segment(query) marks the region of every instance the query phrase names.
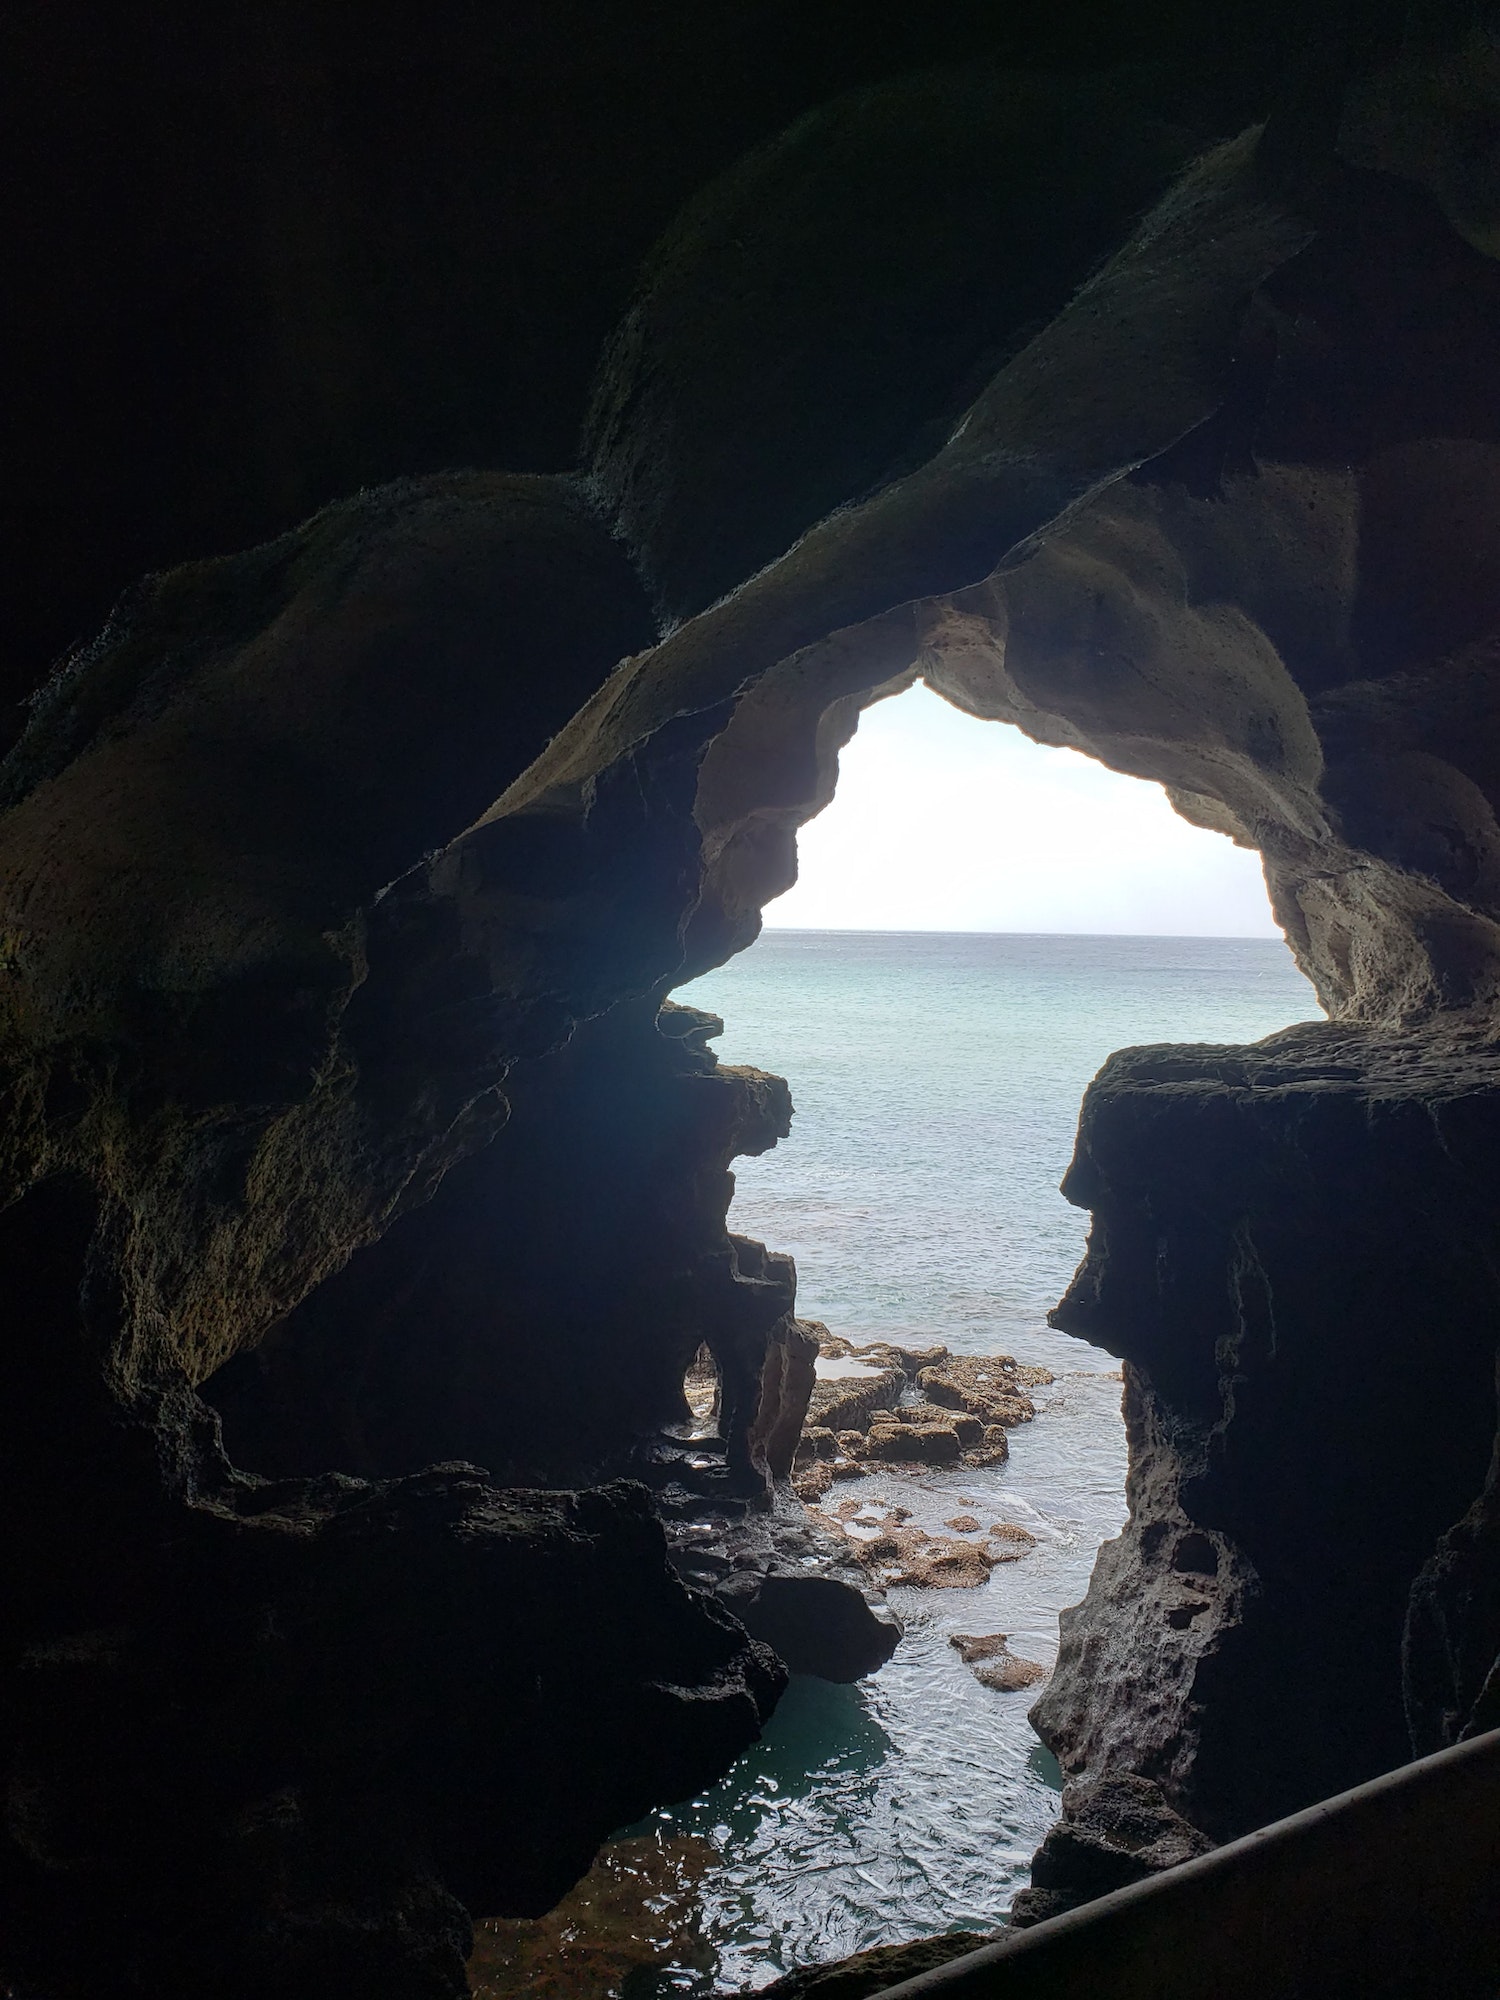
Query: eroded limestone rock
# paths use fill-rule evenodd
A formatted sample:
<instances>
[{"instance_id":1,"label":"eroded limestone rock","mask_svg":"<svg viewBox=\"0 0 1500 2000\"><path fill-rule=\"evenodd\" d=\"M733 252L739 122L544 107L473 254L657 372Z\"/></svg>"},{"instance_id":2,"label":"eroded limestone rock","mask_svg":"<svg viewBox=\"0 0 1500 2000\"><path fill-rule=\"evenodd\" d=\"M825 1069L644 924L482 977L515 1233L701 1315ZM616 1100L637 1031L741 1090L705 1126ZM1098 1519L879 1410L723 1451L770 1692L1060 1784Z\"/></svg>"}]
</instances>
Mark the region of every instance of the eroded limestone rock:
<instances>
[{"instance_id":1,"label":"eroded limestone rock","mask_svg":"<svg viewBox=\"0 0 1500 2000\"><path fill-rule=\"evenodd\" d=\"M1033 1686L1047 1677L1047 1669L1010 1651L1006 1634L952 1635L949 1642L958 1652L965 1665L971 1666L980 1683L997 1692L1006 1693L1017 1692Z\"/></svg>"},{"instance_id":2,"label":"eroded limestone rock","mask_svg":"<svg viewBox=\"0 0 1500 2000\"><path fill-rule=\"evenodd\" d=\"M941 1344L916 1350L885 1342L856 1345L815 1322L800 1323L815 1340L825 1372L814 1386L808 1409L809 1426L798 1448L794 1483L800 1496L811 1504L822 1497L837 1478L857 1477L864 1466L935 1466L962 1463L977 1467L1003 1462L1009 1452L1004 1427L1031 1420L1036 1408L1023 1389L1053 1380L1047 1369L1023 1366L1010 1357L951 1357Z\"/></svg>"},{"instance_id":3,"label":"eroded limestone rock","mask_svg":"<svg viewBox=\"0 0 1500 2000\"><path fill-rule=\"evenodd\" d=\"M337 1477L276 1485L233 1476L176 1520L176 1537L119 1584L111 1624L70 1629L60 1620L6 1669L12 1842L5 1868L7 1969L50 1990L114 1965L127 1945L161 1990L312 1999L326 1991L330 1963L364 1974L375 1990L463 1995L471 1912L522 1916L542 1913L585 1871L602 1836L659 1800L700 1788L757 1733L785 1678L776 1658L671 1574L642 1489L624 1485L576 1494L499 1492L472 1467L449 1465L380 1486Z\"/></svg>"},{"instance_id":4,"label":"eroded limestone rock","mask_svg":"<svg viewBox=\"0 0 1500 2000\"><path fill-rule=\"evenodd\" d=\"M1159 1785L1136 1775L1121 1775L1064 1787L1062 1814L1033 1860L1032 1886L1017 1895L1008 1921L1022 1929L1212 1850L1214 1843L1170 1807Z\"/></svg>"},{"instance_id":5,"label":"eroded limestone rock","mask_svg":"<svg viewBox=\"0 0 1500 2000\"><path fill-rule=\"evenodd\" d=\"M1066 1192L1094 1212L1088 1254L1055 1320L1124 1357L1130 1516L1122 1537L1102 1548L1086 1600L1063 1618L1059 1665L1032 1718L1069 1773L1084 1782L1126 1771L1159 1783L1167 1800L1217 1838L1239 1833L1398 1765L1410 1755L1403 1691L1403 1633L1415 1585L1433 1603L1430 1558L1484 1484L1497 1425L1492 1333L1498 1242L1492 1188L1500 1134L1500 1072L1487 1037L1388 1036L1331 1025L1289 1030L1249 1049L1142 1048L1112 1058L1089 1091ZM1447 1647L1473 1660L1462 1676L1472 1698L1488 1665L1484 1599L1453 1596ZM1417 1705L1432 1703L1430 1667Z\"/></svg>"}]
</instances>

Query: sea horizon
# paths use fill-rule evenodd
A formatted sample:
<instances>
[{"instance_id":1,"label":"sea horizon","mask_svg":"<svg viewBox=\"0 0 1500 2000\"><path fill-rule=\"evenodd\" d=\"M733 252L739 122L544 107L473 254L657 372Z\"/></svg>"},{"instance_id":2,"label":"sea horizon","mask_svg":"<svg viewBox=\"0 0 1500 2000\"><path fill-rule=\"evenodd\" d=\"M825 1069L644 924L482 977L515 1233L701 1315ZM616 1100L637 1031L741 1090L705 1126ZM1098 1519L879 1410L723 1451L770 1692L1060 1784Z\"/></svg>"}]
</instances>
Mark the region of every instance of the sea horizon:
<instances>
[{"instance_id":1,"label":"sea horizon","mask_svg":"<svg viewBox=\"0 0 1500 2000\"><path fill-rule=\"evenodd\" d=\"M761 933L794 934L822 936L963 937L986 936L1034 939L1060 937L1087 939L1115 938L1215 942L1275 942L1286 944L1285 934L1280 929L1259 932L1026 930L981 928L826 926L771 924L763 921Z\"/></svg>"}]
</instances>

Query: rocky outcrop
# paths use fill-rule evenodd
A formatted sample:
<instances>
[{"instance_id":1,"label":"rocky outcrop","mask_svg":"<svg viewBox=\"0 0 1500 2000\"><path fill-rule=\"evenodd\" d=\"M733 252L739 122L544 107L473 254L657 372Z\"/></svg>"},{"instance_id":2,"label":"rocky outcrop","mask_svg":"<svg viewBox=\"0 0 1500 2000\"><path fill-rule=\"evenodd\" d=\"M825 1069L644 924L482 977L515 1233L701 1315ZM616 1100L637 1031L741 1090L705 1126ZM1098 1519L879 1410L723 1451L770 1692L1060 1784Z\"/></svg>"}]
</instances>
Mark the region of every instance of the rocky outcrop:
<instances>
[{"instance_id":1,"label":"rocky outcrop","mask_svg":"<svg viewBox=\"0 0 1500 2000\"><path fill-rule=\"evenodd\" d=\"M1475 1529L1452 1530L1483 1485L1496 1438L1494 1161L1500 1136L1500 1077L1487 1039L1385 1036L1331 1025L1290 1030L1250 1049L1140 1049L1113 1057L1089 1091L1065 1191L1094 1213L1088 1253L1056 1321L1123 1357L1130 1454L1128 1526L1102 1551L1084 1604L1063 1616L1059 1665L1032 1718L1071 1776L1085 1782L1127 1771L1159 1783L1168 1802L1219 1839L1240 1833L1402 1763L1410 1753L1403 1692L1403 1633L1411 1601L1452 1606L1446 1642L1473 1700L1492 1636L1482 1591L1465 1598L1436 1584ZM1418 1704L1432 1701L1430 1668Z\"/></svg>"},{"instance_id":2,"label":"rocky outcrop","mask_svg":"<svg viewBox=\"0 0 1500 2000\"><path fill-rule=\"evenodd\" d=\"M916 1384L930 1403L971 1415L986 1426L997 1425L1007 1429L1032 1420L1036 1407L1026 1393L1028 1388L1050 1384L1055 1378L1048 1369L1020 1364L1011 1356L949 1355L939 1362L919 1370Z\"/></svg>"},{"instance_id":3,"label":"rocky outcrop","mask_svg":"<svg viewBox=\"0 0 1500 2000\"><path fill-rule=\"evenodd\" d=\"M636 1470L652 1485L654 1509L665 1524L671 1561L680 1576L695 1589L712 1594L754 1636L768 1644L791 1671L849 1683L877 1670L890 1658L902 1636L902 1627L887 1605L880 1584L832 1525L805 1509L785 1484L775 1487L769 1505L761 1494L748 1495L733 1477L723 1443L695 1437L687 1442L663 1438Z\"/></svg>"},{"instance_id":4,"label":"rocky outcrop","mask_svg":"<svg viewBox=\"0 0 1500 2000\"><path fill-rule=\"evenodd\" d=\"M3 1871L6 1968L25 1986L70 1992L106 1977L117 1991L127 1949L160 1991L300 1997L326 1993L329 1965L360 1974L378 1992L462 1995L472 1907L533 1916L548 1908L586 1867L602 1835L659 1799L701 1787L756 1733L784 1677L776 1659L670 1574L641 1489L622 1485L579 1494L498 1492L472 1467L446 1465L382 1486L337 1477L275 1485L231 1475L172 1520L173 1536L144 1568L134 1520L135 1563L107 1605L58 1578L46 1633L6 1662L10 1831ZM69 1587L80 1600L69 1622L58 1600ZM572 1773L560 1810L558 1772Z\"/></svg>"},{"instance_id":5,"label":"rocky outcrop","mask_svg":"<svg viewBox=\"0 0 1500 2000\"><path fill-rule=\"evenodd\" d=\"M1038 1664L1011 1653L1006 1634L952 1635L949 1642L958 1652L963 1662L974 1670L976 1679L996 1692L1007 1693L1018 1692L1047 1678L1047 1670Z\"/></svg>"},{"instance_id":6,"label":"rocky outcrop","mask_svg":"<svg viewBox=\"0 0 1500 2000\"><path fill-rule=\"evenodd\" d=\"M1047 1836L1033 1861L1032 1886L1017 1895L1008 1920L1012 1927L1025 1928L1212 1850L1214 1843L1172 1809L1157 1784L1136 1775L1126 1774L1064 1787L1061 1818Z\"/></svg>"},{"instance_id":7,"label":"rocky outcrop","mask_svg":"<svg viewBox=\"0 0 1500 2000\"><path fill-rule=\"evenodd\" d=\"M756 1071L719 1066L706 1042L721 1024L694 1009L625 1004L582 1026L560 1050L512 1068L504 1086L510 1114L496 1138L235 1362L219 1371L204 1391L223 1416L228 1447L239 1463L273 1474L304 1473L325 1465L373 1477L408 1471L455 1450L507 1480L563 1485L628 1469L642 1440L684 1420L683 1376L705 1341L720 1372L719 1423L746 1491L787 1474L812 1369L792 1316L794 1277L790 1261L726 1230L734 1156L764 1152L788 1131L792 1105L784 1082Z\"/></svg>"},{"instance_id":8,"label":"rocky outcrop","mask_svg":"<svg viewBox=\"0 0 1500 2000\"><path fill-rule=\"evenodd\" d=\"M837 1479L858 1477L867 1465L922 1467L962 1463L976 1467L1002 1462L1009 1453L1004 1428L1031 1420L1036 1408L1023 1389L1053 1380L1048 1369L1024 1366L1008 1356L951 1356L941 1344L916 1350L885 1342L855 1345L816 1322L801 1323L817 1343L819 1366L794 1464L796 1489L809 1503L820 1499Z\"/></svg>"}]
</instances>

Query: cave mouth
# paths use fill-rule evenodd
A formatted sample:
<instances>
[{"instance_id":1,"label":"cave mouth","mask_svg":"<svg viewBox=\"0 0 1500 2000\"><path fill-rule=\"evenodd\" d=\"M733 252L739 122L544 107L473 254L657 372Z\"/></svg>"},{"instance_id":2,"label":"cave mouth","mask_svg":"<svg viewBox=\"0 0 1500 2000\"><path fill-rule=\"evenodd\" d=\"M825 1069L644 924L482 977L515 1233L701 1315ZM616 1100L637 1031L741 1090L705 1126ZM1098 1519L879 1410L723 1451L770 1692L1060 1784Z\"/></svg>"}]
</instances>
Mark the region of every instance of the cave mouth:
<instances>
[{"instance_id":1,"label":"cave mouth","mask_svg":"<svg viewBox=\"0 0 1500 2000\"><path fill-rule=\"evenodd\" d=\"M806 1448L793 1475L816 1518L867 1547L896 1528L897 1562L872 1572L908 1629L890 1664L850 1688L798 1676L759 1743L706 1795L657 1812L606 1847L567 1922L575 1927L637 1875L693 1913L691 1950L714 1958L722 1988L885 1941L1000 1924L1057 1812L1061 1774L1026 1719L1039 1674L1056 1656L1058 1611L1083 1596L1099 1545L1123 1526L1126 1453L1117 1358L1046 1324L1082 1253L1088 1217L1060 1197L1084 1086L1121 1044L1167 1040L1245 1042L1320 1010L1270 917L1256 856L1176 818L1160 789L963 713L922 687L871 706L842 758L835 799L799 836L801 876L753 945L673 997L722 1019L718 1058L787 1077L796 1111L790 1138L736 1165L729 1228L796 1257L801 1324L817 1326L821 1387L859 1389L845 1345L1015 1357L1035 1417L1007 1428L1004 1458L928 1467L884 1463L811 1492ZM712 1431L719 1370L703 1344L683 1381L696 1436ZM1004 1648L963 1651L952 1642L1005 1634ZM894 1395L896 1417L917 1397L910 1380Z\"/></svg>"},{"instance_id":2,"label":"cave mouth","mask_svg":"<svg viewBox=\"0 0 1500 2000\"><path fill-rule=\"evenodd\" d=\"M707 1342L702 1341L684 1372L683 1388L686 1416L678 1427L684 1437L691 1440L718 1436L721 1402L721 1376L719 1367Z\"/></svg>"}]
</instances>

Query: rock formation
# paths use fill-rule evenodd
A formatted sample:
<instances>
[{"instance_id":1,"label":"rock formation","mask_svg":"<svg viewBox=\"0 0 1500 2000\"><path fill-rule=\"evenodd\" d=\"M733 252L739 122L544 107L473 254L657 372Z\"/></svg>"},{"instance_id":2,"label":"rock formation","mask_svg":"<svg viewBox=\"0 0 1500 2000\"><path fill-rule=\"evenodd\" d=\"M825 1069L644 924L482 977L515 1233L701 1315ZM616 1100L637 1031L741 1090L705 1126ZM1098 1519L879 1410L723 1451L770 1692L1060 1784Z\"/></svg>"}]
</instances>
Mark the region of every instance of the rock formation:
<instances>
[{"instance_id":1,"label":"rock formation","mask_svg":"<svg viewBox=\"0 0 1500 2000\"><path fill-rule=\"evenodd\" d=\"M1032 1886L1018 1894L1009 1921L1022 1929L1212 1850L1213 1842L1169 1807L1159 1786L1145 1778L1128 1773L1065 1787L1062 1816L1034 1857Z\"/></svg>"},{"instance_id":2,"label":"rock formation","mask_svg":"<svg viewBox=\"0 0 1500 2000\"><path fill-rule=\"evenodd\" d=\"M1008 1456L1007 1427L1030 1421L1036 1410L1025 1390L1055 1379L1046 1368L1024 1366L1008 1356L953 1356L941 1345L916 1350L885 1342L855 1345L816 1322L798 1322L816 1346L815 1376L793 1462L795 1491L808 1503L821 1499L838 1479L857 1478L875 1464L912 1469L962 1463L976 1467L1000 1463Z\"/></svg>"},{"instance_id":3,"label":"rock formation","mask_svg":"<svg viewBox=\"0 0 1500 2000\"><path fill-rule=\"evenodd\" d=\"M1167 785L1181 812L1261 850L1276 911L1332 1019L1249 1050L1127 1051L1090 1093L1068 1192L1095 1212L1090 1251L1060 1318L1124 1358L1132 1518L1070 1622L1038 1723L1081 1784L1143 1783L1215 1839L1403 1758L1495 1715L1495 1011L1500 1002L1500 329L1493 36L1436 18L1317 37L1282 89L1275 34L1233 89L1183 84L1194 63L1050 83L988 64L887 82L823 110L703 192L655 253L597 377L583 467L568 478L454 472L368 489L256 548L148 578L51 676L0 774L0 1400L6 1533L1 1974L37 1995L461 1995L468 1916L536 1913L568 1889L612 1827L712 1780L761 1726L784 1669L709 1590L668 1564L669 1488L765 1512L790 1469L813 1376L789 1258L729 1233L730 1161L786 1131L786 1087L715 1063L704 1017L662 1006L671 988L743 947L795 870L795 830L827 801L860 707L920 677L960 706ZM691 1466L682 1375L705 1342L720 1373L721 1452Z\"/></svg>"},{"instance_id":4,"label":"rock formation","mask_svg":"<svg viewBox=\"0 0 1500 2000\"><path fill-rule=\"evenodd\" d=\"M1494 1357L1489 1345L1497 1239L1489 1174L1500 1134L1500 1082L1488 1041L1450 1031L1417 1037L1331 1025L1292 1029L1249 1050L1141 1049L1113 1057L1089 1091L1066 1191L1094 1212L1089 1251L1056 1320L1125 1357L1130 1519L1122 1538L1102 1549L1086 1602L1064 1617L1059 1668L1033 1715L1067 1771L1088 1782L1124 1770L1146 1777L1216 1838L1231 1837L1404 1761L1409 1752L1407 1698L1448 1714L1423 1723L1428 1744L1456 1734L1479 1691L1476 1667L1438 1654L1431 1608L1446 1600L1450 1636L1482 1652L1494 1623L1437 1586L1474 1531L1456 1526L1484 1487L1495 1441Z\"/></svg>"}]
</instances>

